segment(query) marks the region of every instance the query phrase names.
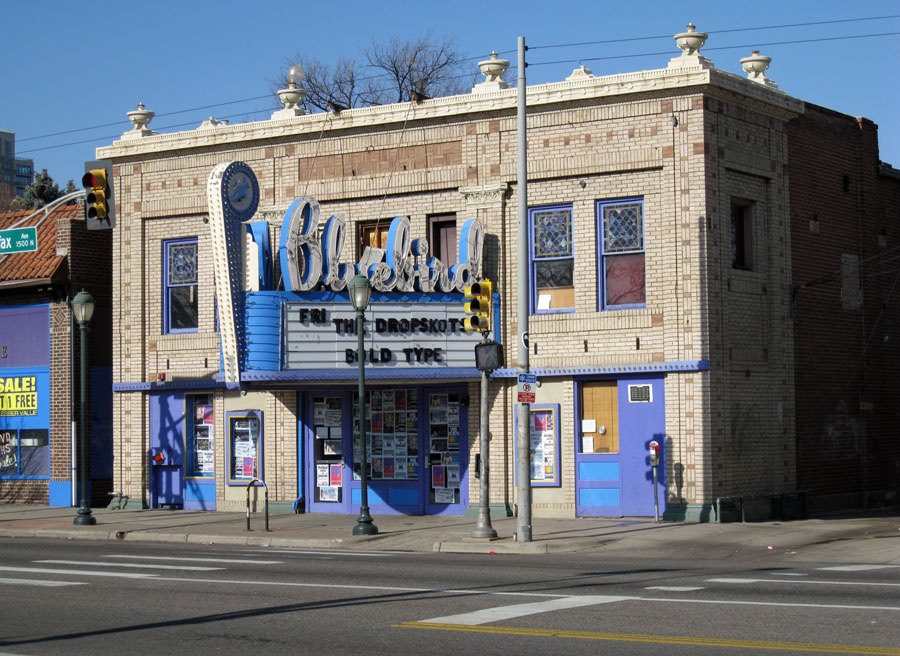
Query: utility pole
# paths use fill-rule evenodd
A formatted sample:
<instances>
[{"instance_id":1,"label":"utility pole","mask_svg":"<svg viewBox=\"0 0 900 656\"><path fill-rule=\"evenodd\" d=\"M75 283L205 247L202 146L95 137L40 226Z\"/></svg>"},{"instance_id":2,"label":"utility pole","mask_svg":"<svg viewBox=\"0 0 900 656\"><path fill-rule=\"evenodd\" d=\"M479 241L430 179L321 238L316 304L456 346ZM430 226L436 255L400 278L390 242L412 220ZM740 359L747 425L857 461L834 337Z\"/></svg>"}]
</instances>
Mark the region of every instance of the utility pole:
<instances>
[{"instance_id":1,"label":"utility pole","mask_svg":"<svg viewBox=\"0 0 900 656\"><path fill-rule=\"evenodd\" d=\"M517 373L529 374L529 349L528 334L530 303L529 286L529 245L527 179L526 102L526 70L525 53L526 49L524 36L518 36L517 101L517 198L519 218L518 229L517 323L518 327L517 352ZM516 541L529 543L532 539L531 511L532 501L530 478L531 451L530 446L530 403L520 403L518 418L517 455L517 524Z\"/></svg>"}]
</instances>

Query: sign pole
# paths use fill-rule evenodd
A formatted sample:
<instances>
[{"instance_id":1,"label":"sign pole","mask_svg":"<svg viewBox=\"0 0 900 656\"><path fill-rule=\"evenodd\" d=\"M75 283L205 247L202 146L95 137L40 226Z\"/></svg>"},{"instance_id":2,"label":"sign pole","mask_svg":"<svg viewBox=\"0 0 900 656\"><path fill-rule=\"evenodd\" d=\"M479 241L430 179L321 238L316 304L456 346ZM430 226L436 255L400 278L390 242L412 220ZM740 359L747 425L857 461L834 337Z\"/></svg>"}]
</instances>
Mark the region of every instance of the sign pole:
<instances>
[{"instance_id":1,"label":"sign pole","mask_svg":"<svg viewBox=\"0 0 900 656\"><path fill-rule=\"evenodd\" d=\"M472 533L473 538L493 539L498 537L496 530L492 527L490 511L489 459L490 455L489 448L489 371L486 367L481 370L480 409L480 486L479 509L475 528ZM482 344L489 344L486 334Z\"/></svg>"},{"instance_id":2,"label":"sign pole","mask_svg":"<svg viewBox=\"0 0 900 656\"><path fill-rule=\"evenodd\" d=\"M518 36L517 101L517 181L518 225L517 315L518 333L517 370L519 374L529 374L529 350L528 337L529 315L529 246L527 180L526 101L526 70L525 53L526 49L524 36ZM517 477L517 524L516 541L529 543L532 539L531 513L532 507L530 476L530 403L519 403L517 444L518 448Z\"/></svg>"}]
</instances>

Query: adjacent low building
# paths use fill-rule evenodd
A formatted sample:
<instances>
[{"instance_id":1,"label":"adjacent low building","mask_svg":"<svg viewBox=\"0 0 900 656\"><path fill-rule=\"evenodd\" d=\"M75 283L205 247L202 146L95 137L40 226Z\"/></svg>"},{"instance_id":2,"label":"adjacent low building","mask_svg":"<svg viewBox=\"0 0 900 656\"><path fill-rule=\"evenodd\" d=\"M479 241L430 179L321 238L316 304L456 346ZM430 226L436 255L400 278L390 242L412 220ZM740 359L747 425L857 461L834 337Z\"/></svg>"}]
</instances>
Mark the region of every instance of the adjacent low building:
<instances>
[{"instance_id":1,"label":"adjacent low building","mask_svg":"<svg viewBox=\"0 0 900 656\"><path fill-rule=\"evenodd\" d=\"M496 75L506 64L495 57L480 64L487 78L466 95L320 114L304 114L296 86L280 94L286 106L267 121L232 125L207 120L197 130L155 135L143 105L129 114L136 128L97 154L114 162L118 218L113 245L115 487L134 504L217 510L243 509L249 483L264 479L273 504L314 512L356 513L361 496L354 433L358 349L345 284L353 272L365 273L376 290L366 315L367 411L372 513L463 514L478 502L477 463L479 388L471 335L461 331L463 286L472 280L491 279L496 288L494 336L504 347L506 366L494 372L490 383L491 501L495 513L515 513L517 306L528 303L530 365L541 381L531 410L533 511L536 516L651 516L655 508L648 444L663 445L657 493L667 519L716 520L729 506L766 514L797 509L806 496L815 507L895 501L900 474L896 410L873 386L885 384L898 355L888 334L898 311L889 274L852 296L890 258L897 231L897 172L878 161L875 125L811 106L781 90L764 74L769 60L757 52L741 60L749 78L719 70L699 52L706 36L691 28L675 37L682 53L660 69L597 77L582 66L564 81L528 87L528 290L517 290L516 93ZM857 347L833 345L826 323L857 331ZM828 450L808 454L823 432L834 438ZM837 473L853 467L853 484Z\"/></svg>"},{"instance_id":2,"label":"adjacent low building","mask_svg":"<svg viewBox=\"0 0 900 656\"><path fill-rule=\"evenodd\" d=\"M67 507L77 503L76 422L80 409L79 329L72 314L71 300L80 289L88 290L96 300L96 310L90 325L88 386L90 471L89 475L91 500L94 505L106 505L112 488L111 325L111 233L85 231L84 204L75 203L47 209L0 213L0 503L40 503Z\"/></svg>"}]
</instances>

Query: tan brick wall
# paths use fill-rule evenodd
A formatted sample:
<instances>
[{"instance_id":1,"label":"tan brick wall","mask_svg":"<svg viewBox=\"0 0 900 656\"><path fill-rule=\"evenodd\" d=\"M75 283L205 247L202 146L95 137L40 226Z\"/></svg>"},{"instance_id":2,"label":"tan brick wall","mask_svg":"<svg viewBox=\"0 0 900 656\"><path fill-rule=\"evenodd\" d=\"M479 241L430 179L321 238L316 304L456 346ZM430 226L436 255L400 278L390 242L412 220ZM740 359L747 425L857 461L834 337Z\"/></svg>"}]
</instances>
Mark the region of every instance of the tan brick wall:
<instances>
[{"instance_id":1,"label":"tan brick wall","mask_svg":"<svg viewBox=\"0 0 900 656\"><path fill-rule=\"evenodd\" d=\"M669 499L702 504L739 488L784 490L793 484L790 332L785 314L788 283L785 263L788 250L783 116L759 103L745 103L721 90L707 100L695 90L673 90L538 106L529 113L529 206L572 203L575 225L576 313L531 317L531 367L610 367L709 359L710 372L669 373L666 378L666 421L669 444ZM303 193L319 198L323 216L342 212L351 224L344 259L352 260L358 221L409 215L414 236L427 236L427 215L448 212L482 218L487 231L485 267L502 292L503 332L507 365L515 367L517 230L515 114L507 109L418 122L412 116L405 131L394 125L373 125L301 139L290 136L240 147L218 146L142 159L119 167L121 218L116 233L116 382L151 381L164 371L169 381L210 376L218 369L218 341L213 329L211 256L205 214L205 179L216 162L245 160L258 174L263 206L283 206ZM642 310L598 311L596 201L641 196L645 212L647 304ZM200 332L188 335L161 335L161 240L182 236L200 237ZM276 473L277 498L286 500L296 493L296 393L273 392L266 402L266 423L275 426L274 449L267 451L267 471ZM515 386L507 381L492 382L492 503L514 503L511 426ZM564 486L557 492L536 492L535 514L574 515L574 385L569 378L552 381L567 414L562 423ZM759 216L754 235L763 267L757 272L730 271L727 206L733 195L754 200ZM509 192L492 203L474 202L459 190L470 185L508 185ZM117 421L117 440L146 442L146 424L127 434ZM478 444L477 411L470 411L470 467ZM478 482L470 476L470 501L478 502ZM470 384L471 408L477 409L478 385ZM117 410L126 411L125 395L118 395Z\"/></svg>"}]
</instances>

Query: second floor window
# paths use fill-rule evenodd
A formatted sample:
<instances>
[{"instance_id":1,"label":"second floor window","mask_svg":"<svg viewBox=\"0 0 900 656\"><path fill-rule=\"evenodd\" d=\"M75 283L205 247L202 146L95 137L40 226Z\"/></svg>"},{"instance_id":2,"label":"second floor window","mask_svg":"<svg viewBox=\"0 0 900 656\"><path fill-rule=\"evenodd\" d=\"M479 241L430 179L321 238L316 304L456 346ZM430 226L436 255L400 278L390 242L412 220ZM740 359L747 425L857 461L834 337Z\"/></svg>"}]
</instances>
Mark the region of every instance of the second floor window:
<instances>
[{"instance_id":1,"label":"second floor window","mask_svg":"<svg viewBox=\"0 0 900 656\"><path fill-rule=\"evenodd\" d=\"M599 254L600 309L614 309L643 306L646 302L643 202L640 198L620 201L606 202L602 201L597 204L600 243Z\"/></svg>"},{"instance_id":2,"label":"second floor window","mask_svg":"<svg viewBox=\"0 0 900 656\"><path fill-rule=\"evenodd\" d=\"M444 265L449 266L457 263L458 259L456 220L456 214L442 214L428 217L429 225L429 251L431 255L438 258Z\"/></svg>"},{"instance_id":3,"label":"second floor window","mask_svg":"<svg viewBox=\"0 0 900 656\"><path fill-rule=\"evenodd\" d=\"M387 243L387 239L391 221L390 219L381 219L383 220L359 222L357 229L357 251L356 256L359 261L366 247L371 247L381 249L386 249Z\"/></svg>"},{"instance_id":4,"label":"second floor window","mask_svg":"<svg viewBox=\"0 0 900 656\"><path fill-rule=\"evenodd\" d=\"M198 245L197 238L164 242L164 333L193 332L198 331Z\"/></svg>"},{"instance_id":5,"label":"second floor window","mask_svg":"<svg viewBox=\"0 0 900 656\"><path fill-rule=\"evenodd\" d=\"M573 222L572 205L533 208L529 212L531 235L531 286L532 290L531 307L533 313L564 312L574 311L574 267Z\"/></svg>"}]
</instances>

